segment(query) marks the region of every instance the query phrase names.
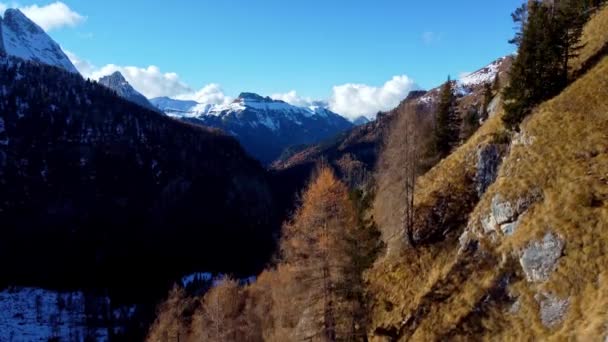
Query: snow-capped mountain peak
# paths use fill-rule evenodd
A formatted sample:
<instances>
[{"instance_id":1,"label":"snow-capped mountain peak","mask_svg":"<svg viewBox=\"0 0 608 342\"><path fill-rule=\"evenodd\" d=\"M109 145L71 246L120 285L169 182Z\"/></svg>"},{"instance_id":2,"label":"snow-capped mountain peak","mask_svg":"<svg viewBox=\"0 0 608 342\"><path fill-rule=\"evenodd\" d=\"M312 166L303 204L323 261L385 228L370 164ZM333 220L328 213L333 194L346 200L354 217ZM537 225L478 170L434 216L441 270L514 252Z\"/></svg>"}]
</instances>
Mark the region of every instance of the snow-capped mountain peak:
<instances>
[{"instance_id":1,"label":"snow-capped mountain peak","mask_svg":"<svg viewBox=\"0 0 608 342\"><path fill-rule=\"evenodd\" d=\"M131 86L120 72L116 71L110 75L103 77L99 79L99 83L104 86L114 91L121 97L132 102L144 107L157 111L158 109L149 102L145 96L140 93Z\"/></svg>"},{"instance_id":2,"label":"snow-capped mountain peak","mask_svg":"<svg viewBox=\"0 0 608 342\"><path fill-rule=\"evenodd\" d=\"M37 62L62 68L73 73L79 73L69 59L54 40L47 35L45 31L27 17L18 9L7 9L4 14L4 18L0 20L0 55L3 54Z\"/></svg>"},{"instance_id":3,"label":"snow-capped mountain peak","mask_svg":"<svg viewBox=\"0 0 608 342\"><path fill-rule=\"evenodd\" d=\"M159 109L170 116L189 121L193 121L208 126L219 128L236 137L248 151L264 163L270 163L288 146L313 143L329 137L352 127L354 125L341 116L330 111L325 102L316 102L307 107L298 107L285 102L249 92L243 92L232 102L224 104L200 104L192 105L191 101L176 100L165 98L157 98L149 100Z\"/></svg>"}]
</instances>

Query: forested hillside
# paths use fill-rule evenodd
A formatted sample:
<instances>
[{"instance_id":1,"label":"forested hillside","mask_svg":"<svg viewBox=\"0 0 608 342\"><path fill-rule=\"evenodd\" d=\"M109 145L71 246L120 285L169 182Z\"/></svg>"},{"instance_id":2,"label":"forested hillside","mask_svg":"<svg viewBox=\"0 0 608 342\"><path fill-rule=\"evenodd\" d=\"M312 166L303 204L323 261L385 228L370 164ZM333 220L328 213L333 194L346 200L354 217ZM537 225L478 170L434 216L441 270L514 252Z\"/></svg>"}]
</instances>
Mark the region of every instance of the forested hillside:
<instances>
[{"instance_id":1,"label":"forested hillside","mask_svg":"<svg viewBox=\"0 0 608 342\"><path fill-rule=\"evenodd\" d=\"M136 302L158 299L173 281L192 271L233 272L248 275L259 271L267 261L273 249L278 220L266 173L258 163L246 155L236 140L219 132L180 122L117 97L113 91L61 69L4 56L0 61L0 215L2 237L0 241L1 285L41 286L70 289L89 288L108 290L116 298Z\"/></svg>"}]
</instances>

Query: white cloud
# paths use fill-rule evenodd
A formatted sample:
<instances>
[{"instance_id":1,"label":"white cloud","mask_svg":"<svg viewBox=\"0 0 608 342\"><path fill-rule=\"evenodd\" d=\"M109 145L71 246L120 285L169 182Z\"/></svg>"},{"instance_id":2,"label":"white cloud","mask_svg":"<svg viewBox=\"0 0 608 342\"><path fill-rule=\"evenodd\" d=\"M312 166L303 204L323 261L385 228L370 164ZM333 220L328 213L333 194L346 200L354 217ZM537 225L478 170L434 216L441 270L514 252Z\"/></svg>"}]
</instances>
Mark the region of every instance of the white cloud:
<instances>
[{"instance_id":1,"label":"white cloud","mask_svg":"<svg viewBox=\"0 0 608 342\"><path fill-rule=\"evenodd\" d=\"M156 66L152 65L144 68L135 66L121 66L113 64L108 64L100 68L97 67L88 61L80 58L70 51L65 51L66 54L83 77L98 81L101 77L109 75L118 70L134 88L148 98L166 96L186 100L194 100L200 103L207 104L222 104L232 101L232 98L226 96L220 86L214 83L206 85L196 92L191 87L181 80L178 74L170 72L163 72Z\"/></svg>"},{"instance_id":2,"label":"white cloud","mask_svg":"<svg viewBox=\"0 0 608 342\"><path fill-rule=\"evenodd\" d=\"M295 106L306 107L311 105L314 101L310 98L300 97L294 89L286 93L279 93L270 95L271 98L275 100L280 100Z\"/></svg>"},{"instance_id":3,"label":"white cloud","mask_svg":"<svg viewBox=\"0 0 608 342\"><path fill-rule=\"evenodd\" d=\"M91 78L92 73L95 71L95 66L90 63L89 61L81 59L76 55L70 51L66 50L62 48L62 49L66 55L79 72L86 78Z\"/></svg>"},{"instance_id":4,"label":"white cloud","mask_svg":"<svg viewBox=\"0 0 608 342\"><path fill-rule=\"evenodd\" d=\"M75 66L85 78L96 80L117 71L121 72L127 81L137 90L149 98L164 96L185 100L193 100L203 104L225 104L231 102L233 98L226 95L219 84L213 83L206 85L198 90L192 88L180 79L177 73L163 73L157 66L149 66L145 68L132 66L121 66L109 64L100 68L68 51L65 52ZM410 91L418 88L414 81L406 75L395 76L380 87L351 83L335 86L327 103L331 110L349 119L355 119L362 115L372 119L380 111L387 111L396 107L407 95ZM320 102L307 97L301 96L294 90L284 93L271 94L270 98L281 100L296 106L309 106Z\"/></svg>"},{"instance_id":5,"label":"white cloud","mask_svg":"<svg viewBox=\"0 0 608 342\"><path fill-rule=\"evenodd\" d=\"M329 101L330 109L350 119L354 119L362 115L368 118L374 118L377 112L390 110L396 107L407 95L410 91L418 88L414 81L405 74L400 76L395 76L380 87L376 87L363 84L354 84L350 83L333 87L333 93Z\"/></svg>"},{"instance_id":6,"label":"white cloud","mask_svg":"<svg viewBox=\"0 0 608 342\"><path fill-rule=\"evenodd\" d=\"M234 99L225 95L220 85L215 83L212 83L205 86L196 92L192 92L183 94L176 96L177 99L188 100L193 100L200 103L205 104L225 104L230 102Z\"/></svg>"},{"instance_id":7,"label":"white cloud","mask_svg":"<svg viewBox=\"0 0 608 342\"><path fill-rule=\"evenodd\" d=\"M151 98L161 96L174 96L191 91L190 87L180 80L176 73L162 73L158 67L153 65L143 68L135 66L121 66L109 64L92 72L90 78L97 80L102 77L113 73L119 71L131 85L145 96Z\"/></svg>"},{"instance_id":8,"label":"white cloud","mask_svg":"<svg viewBox=\"0 0 608 342\"><path fill-rule=\"evenodd\" d=\"M17 8L33 21L46 31L68 26L69 27L73 27L85 21L86 17L74 11L62 2L58 1L44 6L39 6L35 4L30 6L20 6L14 2L10 4L6 3L0 3L0 13L4 13L7 8Z\"/></svg>"}]
</instances>

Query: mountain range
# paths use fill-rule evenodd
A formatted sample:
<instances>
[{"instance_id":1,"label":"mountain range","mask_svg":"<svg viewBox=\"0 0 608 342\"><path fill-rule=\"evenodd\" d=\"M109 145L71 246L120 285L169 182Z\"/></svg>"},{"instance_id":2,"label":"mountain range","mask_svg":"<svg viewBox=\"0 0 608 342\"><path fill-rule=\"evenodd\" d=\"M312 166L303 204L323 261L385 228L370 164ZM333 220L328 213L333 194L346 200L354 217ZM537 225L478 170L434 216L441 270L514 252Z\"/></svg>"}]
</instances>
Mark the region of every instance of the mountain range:
<instances>
[{"instance_id":1,"label":"mountain range","mask_svg":"<svg viewBox=\"0 0 608 342\"><path fill-rule=\"evenodd\" d=\"M246 151L264 164L269 164L276 160L288 147L314 143L330 137L353 127L353 123L328 109L325 103L317 102L308 107L297 107L279 100L275 100L252 93L243 93L233 102L221 105L200 104L194 101L177 100L164 97L148 100L128 83L119 71L99 79L99 83L114 91L121 97L148 109L159 110L172 117L192 123L221 129L236 138L244 147ZM73 73L79 72L59 46L37 25L17 9L8 9L1 20L0 31L0 53L52 66L58 67ZM357 124L363 123L365 119L358 119Z\"/></svg>"},{"instance_id":2,"label":"mountain range","mask_svg":"<svg viewBox=\"0 0 608 342\"><path fill-rule=\"evenodd\" d=\"M352 123L343 117L329 110L323 102L317 102L308 107L300 107L292 105L280 100L276 100L253 93L240 93L237 99L229 103L218 105L200 104L193 101L183 101L162 97L149 100L159 109L168 115L185 121L221 129L236 138L251 155L265 164L269 164L278 158L288 147L313 143L326 139L353 127Z\"/></svg>"}]
</instances>

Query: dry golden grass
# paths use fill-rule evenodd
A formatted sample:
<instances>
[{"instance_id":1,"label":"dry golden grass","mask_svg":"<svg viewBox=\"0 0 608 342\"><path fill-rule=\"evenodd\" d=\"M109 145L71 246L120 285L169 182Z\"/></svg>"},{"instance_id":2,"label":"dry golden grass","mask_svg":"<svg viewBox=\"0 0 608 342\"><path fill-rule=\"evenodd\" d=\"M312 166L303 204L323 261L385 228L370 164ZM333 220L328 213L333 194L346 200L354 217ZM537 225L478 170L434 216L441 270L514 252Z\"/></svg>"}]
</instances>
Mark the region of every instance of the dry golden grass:
<instances>
[{"instance_id":1,"label":"dry golden grass","mask_svg":"<svg viewBox=\"0 0 608 342\"><path fill-rule=\"evenodd\" d=\"M523 133L533 141L530 146L513 145L503 163L497 180L478 203L457 203L451 210L464 210L463 215L469 215L469 226L479 236L483 236L480 219L489 213L492 199L497 193L513 203L535 191L542 193L542 199L523 215L517 232L511 237L498 236L497 241L480 240L482 254L472 258L465 253L457 254L459 244L453 234L440 243L424 247L415 254L411 251L382 258L368 274L370 293L374 301L373 326L377 328L375 339L379 341L387 340L381 333L396 333L403 340L493 340L516 341L549 340L602 340L608 332L608 243L608 57L606 57L555 98L541 105L522 125ZM504 134L501 108L499 113L490 119L463 145L417 181L416 207L435 207L442 195L449 191L449 201L470 201L471 179L475 173L476 153L479 146L493 142ZM526 281L518 261L519 251L532 241L541 238L548 230L557 233L565 242L564 255L559 259L557 269L546 283L531 284ZM608 40L608 8L597 13L585 29L586 45L577 64L579 68L596 55ZM550 293L571 300L563 324L551 330L543 326L539 316L539 305L534 296L539 293ZM510 275L510 280L506 296L487 299L504 275ZM514 314L507 312L517 298L521 308ZM377 203L375 209L386 210L387 203ZM485 264L476 259L481 255L489 258ZM411 320L414 315L419 315L414 325ZM383 223L398 222L396 217ZM412 331L403 332L410 324Z\"/></svg>"},{"instance_id":2,"label":"dry golden grass","mask_svg":"<svg viewBox=\"0 0 608 342\"><path fill-rule=\"evenodd\" d=\"M400 256L397 251L378 261L373 269L367 275L370 292L374 301L373 310L374 327L382 329L394 329L401 326L404 319L412 316L421 310L428 311L420 321L415 332L403 333L402 338L410 338L414 340L427 340L443 336L468 314L500 274L493 269L494 263L475 268L478 264L461 263L458 255L460 230L456 230L440 243L421 247L417 251L405 250ZM474 176L477 153L479 146L493 142L503 129L500 111L486 121L468 141L424 175L418 179L415 201L415 207L434 208L439 200L447 196L452 204L450 208L453 212L467 214L476 203L471 203L471 180ZM377 199L374 207L376 218L384 231L395 232L399 230L401 211L397 201L403 196L395 196L395 191L402 191L400 184L401 180L398 173L390 172L379 180ZM386 162L395 168L394 161L398 159L399 154L387 149ZM437 296L447 296L442 305L432 305L432 299ZM389 246L398 246L398 243L388 241ZM391 191L390 196L382 193ZM387 147L391 147L390 140Z\"/></svg>"},{"instance_id":3,"label":"dry golden grass","mask_svg":"<svg viewBox=\"0 0 608 342\"><path fill-rule=\"evenodd\" d=\"M472 217L474 223L489 212L492 197L497 193L513 203L519 198L525 197L532 189L540 189L544 198L523 215L520 226L513 236L501 238L496 247L496 253L507 255L518 251L531 241L539 239L548 231L558 234L565 242L564 256L559 260L557 269L546 283L534 285L522 281L514 285L513 289L522 299L522 312L507 323L516 329L508 329L509 334L516 330L524 336L531 335L560 340L583 334L600 338L607 333L608 317L596 301L606 301L605 295L608 288L602 275L608 263L608 59L604 58L597 66L554 99L543 104L523 125L522 131L534 140L530 146L514 146L504 163L498 178L481 201ZM538 306L533 295L539 292L549 292L571 301L565 321L557 330L544 329L538 319ZM605 329L598 334L598 327L603 324Z\"/></svg>"}]
</instances>

